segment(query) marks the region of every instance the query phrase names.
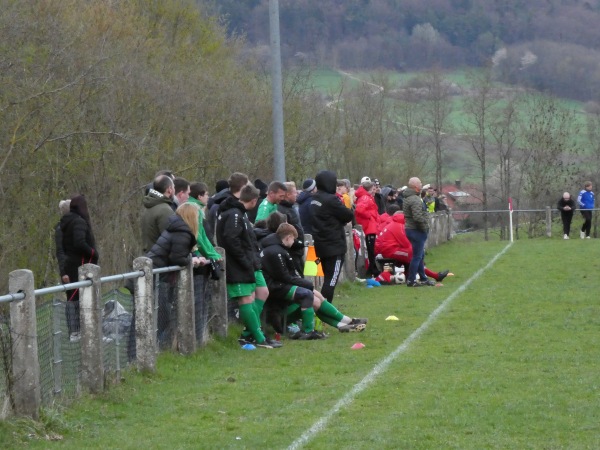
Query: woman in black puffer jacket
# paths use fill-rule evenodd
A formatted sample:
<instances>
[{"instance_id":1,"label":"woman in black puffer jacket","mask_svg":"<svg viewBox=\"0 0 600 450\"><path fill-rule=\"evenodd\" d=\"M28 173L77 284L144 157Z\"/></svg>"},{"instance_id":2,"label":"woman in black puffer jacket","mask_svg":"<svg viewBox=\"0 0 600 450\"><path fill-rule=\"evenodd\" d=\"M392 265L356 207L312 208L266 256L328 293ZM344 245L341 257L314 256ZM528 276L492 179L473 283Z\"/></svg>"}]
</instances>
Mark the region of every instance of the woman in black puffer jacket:
<instances>
[{"instance_id":1,"label":"woman in black puffer jacket","mask_svg":"<svg viewBox=\"0 0 600 450\"><path fill-rule=\"evenodd\" d=\"M96 248L95 239L93 234L86 200L83 195L76 195L71 198L70 211L61 218L60 227L62 234L62 246L65 257L64 265L61 271L61 278L64 283L72 283L78 281L78 271L80 266L87 263L97 264L99 256ZM79 340L80 323L79 304L79 289L67 291L66 317L70 340L75 341Z\"/></svg>"},{"instance_id":2,"label":"woman in black puffer jacket","mask_svg":"<svg viewBox=\"0 0 600 450\"><path fill-rule=\"evenodd\" d=\"M181 266L186 266L192 258L191 253L196 244L196 238L198 230L198 207L190 203L184 203L178 207L175 215L169 217L169 221L168 225L146 256L152 259L155 268L172 266L176 265Z\"/></svg>"},{"instance_id":3,"label":"woman in black puffer jacket","mask_svg":"<svg viewBox=\"0 0 600 450\"><path fill-rule=\"evenodd\" d=\"M169 217L167 226L146 256L151 259L155 268L174 266L187 266L191 259L196 267L206 262L204 258L192 257L191 253L196 245L196 238L198 231L198 225L199 208L193 203L184 203L178 207L175 214ZM176 307L176 282L178 273L174 272L160 274L158 289L158 307L157 328L159 344L162 347L169 346L175 329Z\"/></svg>"}]
</instances>

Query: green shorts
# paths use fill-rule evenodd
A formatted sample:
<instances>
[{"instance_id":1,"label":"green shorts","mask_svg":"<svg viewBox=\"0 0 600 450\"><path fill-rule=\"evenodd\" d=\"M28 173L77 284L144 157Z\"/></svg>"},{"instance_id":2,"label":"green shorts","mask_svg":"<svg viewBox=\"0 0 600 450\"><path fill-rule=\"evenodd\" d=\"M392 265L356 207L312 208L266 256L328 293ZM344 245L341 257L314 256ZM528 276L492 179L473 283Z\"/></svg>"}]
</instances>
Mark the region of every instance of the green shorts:
<instances>
[{"instance_id":1,"label":"green shorts","mask_svg":"<svg viewBox=\"0 0 600 450\"><path fill-rule=\"evenodd\" d=\"M256 287L267 287L267 284L263 274L261 270L259 270L254 272L256 283Z\"/></svg>"},{"instance_id":2,"label":"green shorts","mask_svg":"<svg viewBox=\"0 0 600 450\"><path fill-rule=\"evenodd\" d=\"M256 283L227 283L227 289L228 297L231 299L238 297L244 297L249 296L253 294L256 288Z\"/></svg>"},{"instance_id":3,"label":"green shorts","mask_svg":"<svg viewBox=\"0 0 600 450\"><path fill-rule=\"evenodd\" d=\"M257 287L267 287L267 283L261 270L254 272L255 278L255 283L227 283L227 290L229 298L243 297L252 295L255 291Z\"/></svg>"}]
</instances>

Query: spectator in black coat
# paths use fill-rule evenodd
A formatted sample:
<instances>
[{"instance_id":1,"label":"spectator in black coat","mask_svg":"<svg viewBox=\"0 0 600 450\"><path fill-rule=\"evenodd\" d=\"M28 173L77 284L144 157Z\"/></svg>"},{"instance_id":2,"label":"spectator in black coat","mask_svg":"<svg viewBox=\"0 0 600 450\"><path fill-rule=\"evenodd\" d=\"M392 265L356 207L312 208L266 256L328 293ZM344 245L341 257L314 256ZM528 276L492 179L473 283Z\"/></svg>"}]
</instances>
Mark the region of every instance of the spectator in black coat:
<instances>
[{"instance_id":1,"label":"spectator in black coat","mask_svg":"<svg viewBox=\"0 0 600 450\"><path fill-rule=\"evenodd\" d=\"M576 209L576 205L575 201L568 192L565 192L558 202L557 207L561 214L561 218L563 226L563 239L569 239L570 229L571 224L574 212Z\"/></svg>"},{"instance_id":2,"label":"spectator in black coat","mask_svg":"<svg viewBox=\"0 0 600 450\"><path fill-rule=\"evenodd\" d=\"M207 262L204 258L192 257L191 253L196 244L196 238L199 225L198 220L199 209L196 205L189 203L184 203L177 208L176 213L169 217L167 226L146 256L152 260L154 267L187 266L191 260L195 267ZM160 275L159 280L157 331L159 345L165 346L170 343L174 327L173 320L175 316L175 299L176 273L170 272Z\"/></svg>"},{"instance_id":3,"label":"spectator in black coat","mask_svg":"<svg viewBox=\"0 0 600 450\"><path fill-rule=\"evenodd\" d=\"M183 266L187 266L192 258L191 253L196 244L196 237L198 229L198 217L199 211L196 205L189 203L184 203L177 208L176 213L168 218L168 225L146 256L152 260L154 267ZM201 260L199 257L193 261L195 264L199 264Z\"/></svg>"},{"instance_id":4,"label":"spectator in black coat","mask_svg":"<svg viewBox=\"0 0 600 450\"><path fill-rule=\"evenodd\" d=\"M265 336L260 327L260 316L268 295L267 285L260 268L259 248L252 224L248 219L247 212L255 207L259 196L259 191L254 186L243 183L232 183L233 174L230 178L230 187L231 195L220 204L216 230L217 243L226 251L226 282L229 297L239 305L239 317L246 327L239 339L240 345L252 344L257 347L269 349L282 346L279 342L273 341Z\"/></svg>"},{"instance_id":5,"label":"spectator in black coat","mask_svg":"<svg viewBox=\"0 0 600 450\"><path fill-rule=\"evenodd\" d=\"M61 277L64 284L78 281L78 271L80 266L87 263L97 264L99 256L96 247L95 238L93 234L86 200L83 195L76 195L71 198L70 211L61 218L60 226L62 233L62 245L65 255L65 261ZM70 340L75 341L80 340L79 290L67 290L66 317Z\"/></svg>"},{"instance_id":6,"label":"spectator in black coat","mask_svg":"<svg viewBox=\"0 0 600 450\"><path fill-rule=\"evenodd\" d=\"M299 215L302 227L305 234L313 234L312 225L312 216L310 208L310 204L313 195L316 191L316 182L312 179L308 179L303 182L302 191L298 196L296 200L299 208Z\"/></svg>"},{"instance_id":7,"label":"spectator in black coat","mask_svg":"<svg viewBox=\"0 0 600 450\"><path fill-rule=\"evenodd\" d=\"M343 264L346 251L346 240L344 227L347 223L351 222L354 216L352 210L346 208L336 195L337 179L335 172L325 170L318 173L315 179L317 190L311 201L310 209L312 216L312 224L314 244L316 253L321 262L324 275L323 287L321 293L331 303L333 302L334 292Z\"/></svg>"}]
</instances>

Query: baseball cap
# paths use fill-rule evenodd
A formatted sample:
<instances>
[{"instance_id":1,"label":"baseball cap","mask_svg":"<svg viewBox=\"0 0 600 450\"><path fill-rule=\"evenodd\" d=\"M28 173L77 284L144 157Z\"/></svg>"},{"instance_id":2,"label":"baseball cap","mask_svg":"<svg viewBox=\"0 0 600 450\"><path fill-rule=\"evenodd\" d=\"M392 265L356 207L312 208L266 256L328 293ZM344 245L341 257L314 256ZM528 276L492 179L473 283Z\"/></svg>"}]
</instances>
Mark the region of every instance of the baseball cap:
<instances>
[{"instance_id":1,"label":"baseball cap","mask_svg":"<svg viewBox=\"0 0 600 450\"><path fill-rule=\"evenodd\" d=\"M364 176L363 178L362 176L360 183L362 184L367 182L371 182L371 181L370 177L366 176Z\"/></svg>"}]
</instances>

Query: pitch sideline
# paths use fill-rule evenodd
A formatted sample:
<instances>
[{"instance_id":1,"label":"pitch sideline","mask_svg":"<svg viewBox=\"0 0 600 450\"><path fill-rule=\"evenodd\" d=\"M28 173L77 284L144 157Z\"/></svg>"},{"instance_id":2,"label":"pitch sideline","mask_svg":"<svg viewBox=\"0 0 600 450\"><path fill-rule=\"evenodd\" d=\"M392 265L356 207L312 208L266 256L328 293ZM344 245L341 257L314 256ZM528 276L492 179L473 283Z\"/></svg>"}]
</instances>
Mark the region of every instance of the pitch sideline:
<instances>
[{"instance_id":1,"label":"pitch sideline","mask_svg":"<svg viewBox=\"0 0 600 450\"><path fill-rule=\"evenodd\" d=\"M347 406L353 401L355 397L373 383L378 376L383 373L394 360L408 349L411 343L419 338L455 298L463 292L472 282L476 280L496 262L499 258L505 254L512 245L510 242L506 247L492 258L487 265L480 269L441 303L416 330L407 337L396 349L380 362L358 383L346 394L324 415L288 447L288 450L295 450L299 449L325 428L331 418L343 408Z\"/></svg>"}]
</instances>

